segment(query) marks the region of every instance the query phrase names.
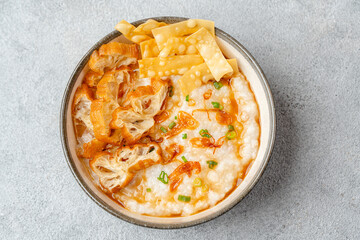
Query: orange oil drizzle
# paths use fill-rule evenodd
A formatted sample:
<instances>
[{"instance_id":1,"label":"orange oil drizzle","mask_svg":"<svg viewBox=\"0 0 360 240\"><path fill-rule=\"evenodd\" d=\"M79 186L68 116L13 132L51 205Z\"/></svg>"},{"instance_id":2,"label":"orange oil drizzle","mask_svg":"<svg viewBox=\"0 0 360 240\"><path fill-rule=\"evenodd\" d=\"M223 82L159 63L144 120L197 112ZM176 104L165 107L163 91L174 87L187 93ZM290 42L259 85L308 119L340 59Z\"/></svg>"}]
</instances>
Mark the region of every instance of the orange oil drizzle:
<instances>
[{"instance_id":1,"label":"orange oil drizzle","mask_svg":"<svg viewBox=\"0 0 360 240\"><path fill-rule=\"evenodd\" d=\"M179 111L178 116L178 121L174 128L173 128L168 132L165 135L166 138L170 138L175 136L179 134L185 129L195 130L199 125L199 122L188 113L187 113L183 111Z\"/></svg>"},{"instance_id":2,"label":"orange oil drizzle","mask_svg":"<svg viewBox=\"0 0 360 240\"><path fill-rule=\"evenodd\" d=\"M179 165L169 176L170 186L170 191L172 192L176 190L183 180L183 174L187 174L190 178L191 176L193 171L196 175L197 174L201 172L201 166L199 162L191 161Z\"/></svg>"}]
</instances>

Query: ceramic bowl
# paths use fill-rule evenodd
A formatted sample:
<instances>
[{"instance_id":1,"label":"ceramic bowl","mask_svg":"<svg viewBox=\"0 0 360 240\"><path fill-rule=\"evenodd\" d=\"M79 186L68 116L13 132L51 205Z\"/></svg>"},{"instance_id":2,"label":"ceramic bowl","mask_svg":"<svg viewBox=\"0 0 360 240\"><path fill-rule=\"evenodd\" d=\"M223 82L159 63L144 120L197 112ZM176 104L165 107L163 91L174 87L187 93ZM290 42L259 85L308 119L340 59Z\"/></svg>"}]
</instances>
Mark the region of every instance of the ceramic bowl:
<instances>
[{"instance_id":1,"label":"ceramic bowl","mask_svg":"<svg viewBox=\"0 0 360 240\"><path fill-rule=\"evenodd\" d=\"M260 141L260 145L257 157L242 183L228 196L223 200L213 207L193 215L182 217L156 217L137 214L129 211L103 193L99 187L92 181L88 169L85 165L76 155L75 149L76 141L71 116L71 104L76 88L80 85L83 78L88 69L88 61L92 52L103 44L113 41L128 42L118 31L113 31L96 43L84 56L76 67L66 87L62 102L60 121L60 128L63 150L69 167L78 183L91 199L108 212L128 222L147 227L162 228L178 228L192 226L212 219L226 212L242 200L254 186L262 174L270 157L274 142L275 136L275 111L271 92L264 74L259 65L251 55L241 44L228 34L221 30L216 28L217 41L224 54L228 58L236 58L238 62L239 67L247 78L254 93L259 106L261 131ZM173 17L154 17L155 20L169 23L173 23L185 20L187 18ZM144 19L131 23L136 26L143 23L148 19Z\"/></svg>"}]
</instances>

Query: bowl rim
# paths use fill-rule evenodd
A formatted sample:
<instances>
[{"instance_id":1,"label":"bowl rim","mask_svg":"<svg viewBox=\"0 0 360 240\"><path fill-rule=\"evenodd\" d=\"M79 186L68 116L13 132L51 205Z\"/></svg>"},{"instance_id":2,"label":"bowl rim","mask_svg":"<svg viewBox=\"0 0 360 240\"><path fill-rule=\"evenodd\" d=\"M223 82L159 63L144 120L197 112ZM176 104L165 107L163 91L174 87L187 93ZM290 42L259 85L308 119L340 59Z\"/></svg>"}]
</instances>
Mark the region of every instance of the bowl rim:
<instances>
[{"instance_id":1,"label":"bowl rim","mask_svg":"<svg viewBox=\"0 0 360 240\"><path fill-rule=\"evenodd\" d=\"M243 55L244 58L248 61L260 80L261 84L264 89L267 102L269 108L270 122L270 136L269 143L266 147L264 160L255 175L254 179L240 195L232 202L218 211L203 218L190 221L170 224L156 223L135 219L117 211L107 204L88 187L78 170L70 153L69 145L67 137L67 126L66 128L67 112L72 90L82 70L86 65L93 51L97 49L103 44L107 43L122 34L115 30L111 32L94 44L81 59L73 71L65 89L61 104L60 113L60 135L62 146L66 161L76 181L89 197L99 206L111 214L130 223L144 227L163 229L174 229L194 226L211 220L227 212L240 202L253 188L257 184L267 165L271 156L275 141L276 123L275 106L269 84L262 69L254 58L244 46L231 36L222 30L215 27L215 32L218 37L227 42ZM150 19L172 23L186 20L190 18L167 16L161 16L142 19L131 23L135 26L139 25Z\"/></svg>"}]
</instances>

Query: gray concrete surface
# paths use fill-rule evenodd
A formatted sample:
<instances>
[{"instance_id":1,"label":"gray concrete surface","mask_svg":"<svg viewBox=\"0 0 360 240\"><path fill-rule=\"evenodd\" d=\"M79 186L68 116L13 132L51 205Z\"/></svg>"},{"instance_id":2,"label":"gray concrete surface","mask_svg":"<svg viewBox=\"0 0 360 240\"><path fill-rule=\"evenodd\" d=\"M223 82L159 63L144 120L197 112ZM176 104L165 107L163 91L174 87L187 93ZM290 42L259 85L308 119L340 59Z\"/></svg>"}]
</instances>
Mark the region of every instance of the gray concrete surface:
<instances>
[{"instance_id":1,"label":"gray concrete surface","mask_svg":"<svg viewBox=\"0 0 360 240\"><path fill-rule=\"evenodd\" d=\"M0 1L1 86L0 91L0 163L0 239L360 239L360 81L360 2L355 0L337 1L184 1L45 1ZM216 25L238 39L258 60L269 80L276 104L278 124L276 144L272 158L261 180L247 197L229 212L214 220L198 226L177 230L163 230L149 229L129 224L109 214L99 207L83 192L74 179L64 159L59 136L59 110L64 89L75 66L86 51L98 40L113 29L114 25L121 19L132 21L147 17L166 15L213 19Z\"/></svg>"}]
</instances>

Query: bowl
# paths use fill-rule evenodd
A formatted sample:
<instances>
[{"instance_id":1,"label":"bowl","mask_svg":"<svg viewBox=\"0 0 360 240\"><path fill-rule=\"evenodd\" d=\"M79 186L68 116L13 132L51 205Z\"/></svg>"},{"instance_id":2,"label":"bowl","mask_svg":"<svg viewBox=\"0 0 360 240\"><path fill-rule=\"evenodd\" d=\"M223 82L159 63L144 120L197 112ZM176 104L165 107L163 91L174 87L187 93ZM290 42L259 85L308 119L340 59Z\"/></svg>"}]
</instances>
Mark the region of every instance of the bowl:
<instances>
[{"instance_id":1,"label":"bowl","mask_svg":"<svg viewBox=\"0 0 360 240\"><path fill-rule=\"evenodd\" d=\"M239 67L247 78L253 91L259 106L261 134L258 154L244 180L234 191L219 203L213 207L190 216L178 217L156 217L143 215L131 212L120 205L110 198L93 182L88 169L83 162L78 159L75 150L76 140L73 127L71 115L71 104L76 89L80 84L86 72L89 68L87 63L92 52L97 49L103 44L113 41L128 42L118 31L111 32L99 41L85 54L76 67L66 87L61 106L60 123L60 131L63 150L69 167L75 178L81 187L93 201L108 212L128 222L146 227L161 228L178 228L192 226L212 219L226 212L238 203L245 197L258 181L264 170L270 157L275 138L275 111L271 92L265 76L259 65L251 55L241 44L228 34L217 28L215 30L219 46L227 58L236 58L238 62ZM186 20L188 18L175 17L154 17L155 20L169 23L173 23ZM137 26L149 19L143 19L132 23L133 25Z\"/></svg>"}]
</instances>

